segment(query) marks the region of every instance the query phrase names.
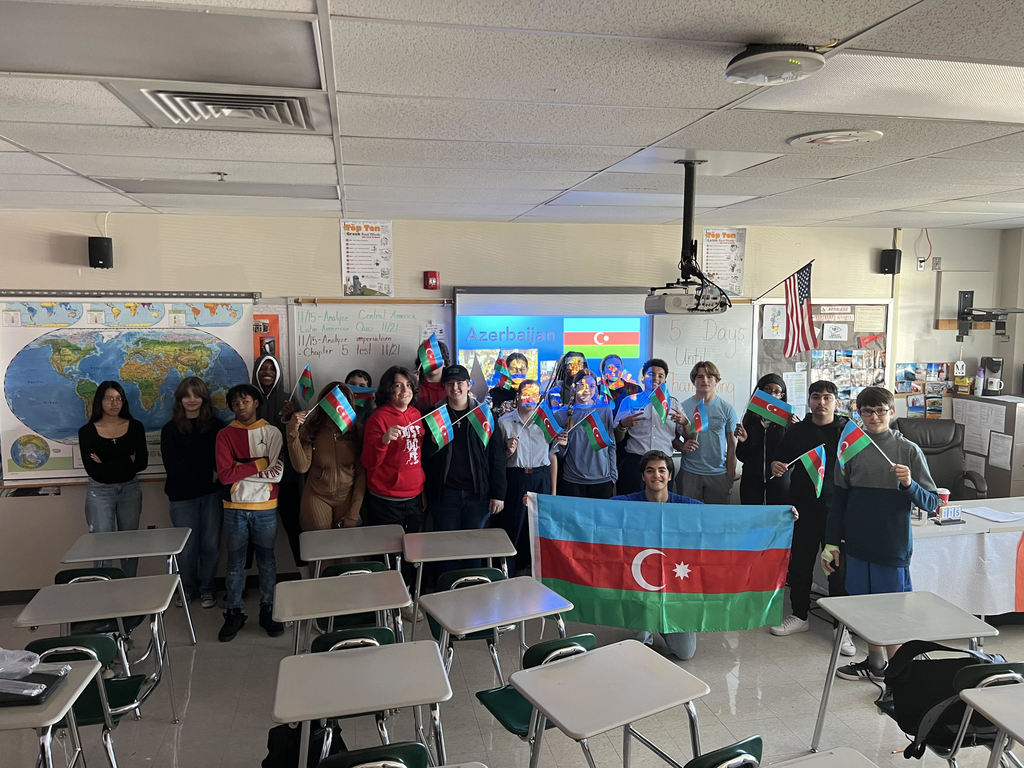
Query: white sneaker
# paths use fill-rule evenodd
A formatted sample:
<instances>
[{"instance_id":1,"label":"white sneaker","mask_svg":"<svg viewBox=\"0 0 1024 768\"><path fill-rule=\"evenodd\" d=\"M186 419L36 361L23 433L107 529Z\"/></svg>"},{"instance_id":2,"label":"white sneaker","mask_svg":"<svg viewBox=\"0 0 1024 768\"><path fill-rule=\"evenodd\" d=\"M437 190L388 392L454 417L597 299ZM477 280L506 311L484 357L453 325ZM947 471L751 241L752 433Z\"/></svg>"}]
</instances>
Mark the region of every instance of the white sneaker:
<instances>
[{"instance_id":1,"label":"white sneaker","mask_svg":"<svg viewBox=\"0 0 1024 768\"><path fill-rule=\"evenodd\" d=\"M844 628L840 646L840 654L844 656L851 657L856 654L856 648L848 630Z\"/></svg>"},{"instance_id":2,"label":"white sneaker","mask_svg":"<svg viewBox=\"0 0 1024 768\"><path fill-rule=\"evenodd\" d=\"M809 621L806 619L801 619L793 615L788 615L780 625L770 627L770 633L777 636L786 636L801 632L805 632L809 630Z\"/></svg>"},{"instance_id":3,"label":"white sneaker","mask_svg":"<svg viewBox=\"0 0 1024 768\"><path fill-rule=\"evenodd\" d=\"M413 605L401 607L401 616L406 622L413 623ZM424 618L424 614L421 608L416 612L415 621L422 621Z\"/></svg>"}]
</instances>

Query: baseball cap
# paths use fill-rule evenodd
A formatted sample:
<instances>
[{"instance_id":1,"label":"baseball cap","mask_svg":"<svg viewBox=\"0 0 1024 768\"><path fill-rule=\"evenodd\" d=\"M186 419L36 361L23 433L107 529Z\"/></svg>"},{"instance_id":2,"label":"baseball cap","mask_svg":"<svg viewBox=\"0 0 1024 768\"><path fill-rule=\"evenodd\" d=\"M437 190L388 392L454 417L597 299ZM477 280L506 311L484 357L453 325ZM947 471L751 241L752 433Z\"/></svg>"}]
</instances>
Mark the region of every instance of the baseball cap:
<instances>
[{"instance_id":1,"label":"baseball cap","mask_svg":"<svg viewBox=\"0 0 1024 768\"><path fill-rule=\"evenodd\" d=\"M446 383L450 381L470 381L471 377L467 368L461 365L455 364L444 367L442 375L441 382Z\"/></svg>"}]
</instances>

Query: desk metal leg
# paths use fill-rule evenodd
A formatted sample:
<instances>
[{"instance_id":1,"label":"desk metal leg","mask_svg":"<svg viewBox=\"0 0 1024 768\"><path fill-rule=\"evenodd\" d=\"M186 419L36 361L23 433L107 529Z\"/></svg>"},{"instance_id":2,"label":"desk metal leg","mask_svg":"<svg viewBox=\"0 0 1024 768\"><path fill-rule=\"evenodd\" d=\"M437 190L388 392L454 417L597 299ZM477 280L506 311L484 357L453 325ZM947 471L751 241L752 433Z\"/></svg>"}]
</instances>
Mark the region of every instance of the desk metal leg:
<instances>
[{"instance_id":1,"label":"desk metal leg","mask_svg":"<svg viewBox=\"0 0 1024 768\"><path fill-rule=\"evenodd\" d=\"M529 768L538 768L543 735L546 728L547 720L546 716L538 711L537 714L535 738L532 744L530 763Z\"/></svg>"},{"instance_id":2,"label":"desk metal leg","mask_svg":"<svg viewBox=\"0 0 1024 768\"><path fill-rule=\"evenodd\" d=\"M586 738L578 740L578 742L583 752L588 764L589 768L597 768L589 746L588 740Z\"/></svg>"},{"instance_id":3,"label":"desk metal leg","mask_svg":"<svg viewBox=\"0 0 1024 768\"><path fill-rule=\"evenodd\" d=\"M300 745L298 765L305 766L308 759L311 725L311 721L302 721L300 725Z\"/></svg>"},{"instance_id":4,"label":"desk metal leg","mask_svg":"<svg viewBox=\"0 0 1024 768\"><path fill-rule=\"evenodd\" d=\"M397 641L401 643L405 642L404 627L400 611L400 609L395 609L389 612L391 616L391 620L395 630Z\"/></svg>"},{"instance_id":5,"label":"desk metal leg","mask_svg":"<svg viewBox=\"0 0 1024 768\"><path fill-rule=\"evenodd\" d=\"M1000 764L1000 759L1007 745L1007 735L1005 731L999 730L991 747L991 753L987 764L987 768L999 768Z\"/></svg>"},{"instance_id":6,"label":"desk metal leg","mask_svg":"<svg viewBox=\"0 0 1024 768\"><path fill-rule=\"evenodd\" d=\"M439 760L435 760L435 757L431 751L424 729L421 710L420 706L413 706L414 728L414 740L417 740L425 746L427 750L429 761L432 765L438 766L443 764Z\"/></svg>"},{"instance_id":7,"label":"desk metal leg","mask_svg":"<svg viewBox=\"0 0 1024 768\"><path fill-rule=\"evenodd\" d=\"M834 629L834 643L827 672L816 722L810 748L812 752L817 752L824 723L827 707L835 677L843 634L846 629L846 624L838 620Z\"/></svg>"},{"instance_id":8,"label":"desk metal leg","mask_svg":"<svg viewBox=\"0 0 1024 768\"><path fill-rule=\"evenodd\" d=\"M415 640L416 620L418 615L423 573L423 562L415 562L416 574L413 601L413 611L410 635L410 642Z\"/></svg>"},{"instance_id":9,"label":"desk metal leg","mask_svg":"<svg viewBox=\"0 0 1024 768\"><path fill-rule=\"evenodd\" d=\"M523 657L528 647L526 640L525 620L517 625L517 631L519 646L519 668L523 669Z\"/></svg>"},{"instance_id":10,"label":"desk metal leg","mask_svg":"<svg viewBox=\"0 0 1024 768\"><path fill-rule=\"evenodd\" d=\"M190 634L191 642L195 647L197 642L187 597L185 593L183 583L179 577L178 588L178 593L181 599L187 622ZM168 557L168 573L172 574L179 573L179 570L176 555L173 554Z\"/></svg>"},{"instance_id":11,"label":"desk metal leg","mask_svg":"<svg viewBox=\"0 0 1024 768\"><path fill-rule=\"evenodd\" d=\"M176 703L173 688L173 674L171 666L169 648L166 647L164 639L166 636L163 613L157 614L157 622L161 638L155 644L155 651L157 655L157 663L166 670L167 676L167 685L172 715L172 722L176 724L180 723L180 719L177 714L176 709Z\"/></svg>"},{"instance_id":12,"label":"desk metal leg","mask_svg":"<svg viewBox=\"0 0 1024 768\"><path fill-rule=\"evenodd\" d=\"M559 637L563 639L567 636L565 623L560 614L555 614L554 617Z\"/></svg>"},{"instance_id":13,"label":"desk metal leg","mask_svg":"<svg viewBox=\"0 0 1024 768\"><path fill-rule=\"evenodd\" d=\"M696 707L691 700L684 705L689 720L692 752L694 758L700 756L701 752L699 736L699 728Z\"/></svg>"},{"instance_id":14,"label":"desk metal leg","mask_svg":"<svg viewBox=\"0 0 1024 768\"><path fill-rule=\"evenodd\" d=\"M299 647L300 625L303 623L299 620L295 620L293 624L293 655L299 655Z\"/></svg>"},{"instance_id":15,"label":"desk metal leg","mask_svg":"<svg viewBox=\"0 0 1024 768\"><path fill-rule=\"evenodd\" d=\"M630 760L631 737L629 724L623 727L623 741L622 746L623 768L629 768Z\"/></svg>"},{"instance_id":16,"label":"desk metal leg","mask_svg":"<svg viewBox=\"0 0 1024 768\"><path fill-rule=\"evenodd\" d=\"M434 703L430 705L431 720L434 732L435 746L437 754L438 764L443 766L447 763L446 752L444 743L439 704Z\"/></svg>"},{"instance_id":17,"label":"desk metal leg","mask_svg":"<svg viewBox=\"0 0 1024 768\"><path fill-rule=\"evenodd\" d=\"M454 652L454 646L450 639L450 635L447 629L442 628L439 642L439 646L442 656L442 662L444 665L446 674L449 674L453 662Z\"/></svg>"},{"instance_id":18,"label":"desk metal leg","mask_svg":"<svg viewBox=\"0 0 1024 768\"><path fill-rule=\"evenodd\" d=\"M40 754L39 761L46 768L53 768L52 753L52 726L47 726L38 730L40 747Z\"/></svg>"},{"instance_id":19,"label":"desk metal leg","mask_svg":"<svg viewBox=\"0 0 1024 768\"><path fill-rule=\"evenodd\" d=\"M73 768L78 762L80 756L84 767L85 763L85 758L81 742L76 718L72 707L68 711L66 715L67 730L71 739L73 750L72 758L68 764L68 768Z\"/></svg>"}]
</instances>

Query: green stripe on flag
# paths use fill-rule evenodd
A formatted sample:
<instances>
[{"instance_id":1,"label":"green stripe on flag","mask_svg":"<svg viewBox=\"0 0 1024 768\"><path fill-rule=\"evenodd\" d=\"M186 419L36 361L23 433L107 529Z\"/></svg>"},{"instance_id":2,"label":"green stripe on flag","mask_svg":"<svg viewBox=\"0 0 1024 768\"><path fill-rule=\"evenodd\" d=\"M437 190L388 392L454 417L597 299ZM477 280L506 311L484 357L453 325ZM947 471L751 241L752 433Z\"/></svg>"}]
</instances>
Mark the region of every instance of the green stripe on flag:
<instances>
[{"instance_id":1,"label":"green stripe on flag","mask_svg":"<svg viewBox=\"0 0 1024 768\"><path fill-rule=\"evenodd\" d=\"M541 582L574 604L575 609L564 615L565 619L591 624L664 632L706 632L746 630L782 623L784 590L720 594L647 592L582 586L558 579L541 578Z\"/></svg>"},{"instance_id":2,"label":"green stripe on flag","mask_svg":"<svg viewBox=\"0 0 1024 768\"><path fill-rule=\"evenodd\" d=\"M786 426L789 420L783 415L771 411L752 401L748 406L749 411L782 426Z\"/></svg>"},{"instance_id":3,"label":"green stripe on flag","mask_svg":"<svg viewBox=\"0 0 1024 768\"><path fill-rule=\"evenodd\" d=\"M576 345L572 347L572 351L577 351L589 358L601 359L608 355L616 355L622 358L638 358L640 355L640 349L639 345L610 345Z\"/></svg>"}]
</instances>

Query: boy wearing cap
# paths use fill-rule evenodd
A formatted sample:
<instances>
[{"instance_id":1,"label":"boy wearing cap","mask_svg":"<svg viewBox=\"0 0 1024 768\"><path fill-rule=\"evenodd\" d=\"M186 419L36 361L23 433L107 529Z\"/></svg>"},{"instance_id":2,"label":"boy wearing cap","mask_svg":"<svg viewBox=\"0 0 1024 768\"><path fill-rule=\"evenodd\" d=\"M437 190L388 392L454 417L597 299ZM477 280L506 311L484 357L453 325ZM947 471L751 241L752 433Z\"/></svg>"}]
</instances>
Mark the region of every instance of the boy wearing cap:
<instances>
[{"instance_id":1,"label":"boy wearing cap","mask_svg":"<svg viewBox=\"0 0 1024 768\"><path fill-rule=\"evenodd\" d=\"M227 642L233 639L247 620L242 597L247 544L252 541L259 573L260 606L259 622L270 637L277 637L283 633L283 625L273 619L273 602L276 579L275 549L278 485L283 475L282 438L279 429L258 416L264 400L262 391L249 383L234 386L227 393L227 403L237 418L218 433L216 441L216 463L218 478L230 490L224 504L223 528L226 540L227 556L225 622L218 635L220 641Z\"/></svg>"}]
</instances>

